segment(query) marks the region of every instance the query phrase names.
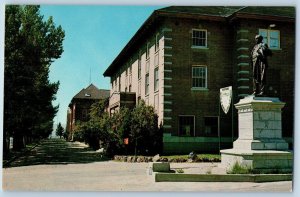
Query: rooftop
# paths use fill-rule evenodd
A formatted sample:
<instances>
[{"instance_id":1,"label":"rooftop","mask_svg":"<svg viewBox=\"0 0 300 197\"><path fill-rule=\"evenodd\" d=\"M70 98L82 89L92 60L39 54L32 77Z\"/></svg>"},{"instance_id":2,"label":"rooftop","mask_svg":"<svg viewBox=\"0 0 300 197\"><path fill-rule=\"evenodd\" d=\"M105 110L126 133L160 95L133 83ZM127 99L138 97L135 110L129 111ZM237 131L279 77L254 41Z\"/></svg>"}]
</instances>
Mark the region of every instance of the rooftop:
<instances>
[{"instance_id":1,"label":"rooftop","mask_svg":"<svg viewBox=\"0 0 300 197\"><path fill-rule=\"evenodd\" d=\"M83 88L80 92L75 95L72 100L75 99L95 99L93 100L101 99L105 99L109 97L110 93L110 91L109 90L99 89L96 86L92 84L90 84L87 88Z\"/></svg>"},{"instance_id":2,"label":"rooftop","mask_svg":"<svg viewBox=\"0 0 300 197\"><path fill-rule=\"evenodd\" d=\"M116 70L123 62L126 58L126 54L135 50L137 44L143 37L142 35L150 31L150 27L155 25L156 22L159 21L159 17L181 16L190 17L195 17L200 19L204 19L217 20L224 21L239 18L250 18L270 20L275 20L291 22L295 22L295 7L274 7L276 6L271 7L261 6L257 7L239 6L171 6L156 10L155 10L138 30L135 34L119 54L113 61L103 74L105 77L113 75Z\"/></svg>"}]
</instances>

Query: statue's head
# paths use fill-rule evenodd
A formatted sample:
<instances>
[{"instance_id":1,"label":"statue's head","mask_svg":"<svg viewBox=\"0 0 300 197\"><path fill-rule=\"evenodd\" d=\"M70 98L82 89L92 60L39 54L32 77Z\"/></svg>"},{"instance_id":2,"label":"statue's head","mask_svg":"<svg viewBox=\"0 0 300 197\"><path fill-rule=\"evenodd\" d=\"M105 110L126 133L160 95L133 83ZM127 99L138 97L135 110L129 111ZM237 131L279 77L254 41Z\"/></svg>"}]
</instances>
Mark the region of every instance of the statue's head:
<instances>
[{"instance_id":1,"label":"statue's head","mask_svg":"<svg viewBox=\"0 0 300 197\"><path fill-rule=\"evenodd\" d=\"M262 42L263 38L261 35L256 35L255 38L257 44Z\"/></svg>"}]
</instances>

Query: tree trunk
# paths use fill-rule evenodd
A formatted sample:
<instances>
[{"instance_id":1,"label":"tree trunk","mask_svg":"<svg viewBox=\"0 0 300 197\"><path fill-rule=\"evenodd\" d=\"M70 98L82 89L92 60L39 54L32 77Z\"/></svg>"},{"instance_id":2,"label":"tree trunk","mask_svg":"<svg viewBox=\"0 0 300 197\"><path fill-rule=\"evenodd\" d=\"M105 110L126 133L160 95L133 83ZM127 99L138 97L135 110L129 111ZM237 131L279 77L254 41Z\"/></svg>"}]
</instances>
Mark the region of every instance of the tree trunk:
<instances>
[{"instance_id":1,"label":"tree trunk","mask_svg":"<svg viewBox=\"0 0 300 197\"><path fill-rule=\"evenodd\" d=\"M18 151L19 151L24 148L25 148L24 139L22 138L24 138L22 134L16 133L15 133L13 137L13 150Z\"/></svg>"},{"instance_id":2,"label":"tree trunk","mask_svg":"<svg viewBox=\"0 0 300 197\"><path fill-rule=\"evenodd\" d=\"M7 154L8 156L9 150L9 139L6 138L8 138L6 134L6 131L3 131L3 158L6 158Z\"/></svg>"}]
</instances>

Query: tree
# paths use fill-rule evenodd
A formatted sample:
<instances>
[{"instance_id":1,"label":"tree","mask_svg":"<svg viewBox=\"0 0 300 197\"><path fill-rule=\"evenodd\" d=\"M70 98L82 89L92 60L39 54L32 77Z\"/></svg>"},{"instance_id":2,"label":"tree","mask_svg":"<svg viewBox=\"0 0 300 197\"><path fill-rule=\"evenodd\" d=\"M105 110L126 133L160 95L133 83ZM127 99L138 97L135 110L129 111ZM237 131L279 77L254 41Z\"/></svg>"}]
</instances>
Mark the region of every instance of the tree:
<instances>
[{"instance_id":1,"label":"tree","mask_svg":"<svg viewBox=\"0 0 300 197\"><path fill-rule=\"evenodd\" d=\"M65 34L61 26L55 27L52 17L45 21L39 12L39 6L33 5L26 6L12 5L7 5L5 19L5 53L4 76L4 140L12 136L14 139L13 149L20 150L25 146L24 139L29 138L33 138L38 139L47 137L51 134L53 125L53 119L58 110L58 106L53 106L52 103L59 86L59 82L53 83L49 82L49 68L54 59L60 58L63 51L63 42ZM4 153L7 153L5 142L4 144Z\"/></svg>"},{"instance_id":2,"label":"tree","mask_svg":"<svg viewBox=\"0 0 300 197\"><path fill-rule=\"evenodd\" d=\"M144 101L140 101L142 102L134 108L131 114L130 135L131 140L131 144L134 144L135 150L135 154L137 154L137 150L140 153L144 154L148 154L155 153L159 152L162 141L161 129L159 129L158 124L158 117L153 107L151 106L147 106Z\"/></svg>"},{"instance_id":3,"label":"tree","mask_svg":"<svg viewBox=\"0 0 300 197\"><path fill-rule=\"evenodd\" d=\"M56 131L56 135L60 137L61 138L62 137L64 132L64 128L62 126L60 122L59 123L57 126Z\"/></svg>"}]
</instances>

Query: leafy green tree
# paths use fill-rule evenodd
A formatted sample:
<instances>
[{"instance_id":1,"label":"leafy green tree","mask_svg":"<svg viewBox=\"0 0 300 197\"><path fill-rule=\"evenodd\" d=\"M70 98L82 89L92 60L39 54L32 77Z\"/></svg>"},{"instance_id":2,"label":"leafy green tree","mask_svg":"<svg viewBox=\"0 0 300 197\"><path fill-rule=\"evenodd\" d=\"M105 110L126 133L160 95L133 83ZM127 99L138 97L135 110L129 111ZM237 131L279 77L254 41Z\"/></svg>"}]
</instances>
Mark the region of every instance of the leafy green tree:
<instances>
[{"instance_id":1,"label":"leafy green tree","mask_svg":"<svg viewBox=\"0 0 300 197\"><path fill-rule=\"evenodd\" d=\"M56 131L56 135L60 137L61 138L62 137L64 132L64 128L62 126L60 122L59 123L57 126Z\"/></svg>"},{"instance_id":2,"label":"leafy green tree","mask_svg":"<svg viewBox=\"0 0 300 197\"><path fill-rule=\"evenodd\" d=\"M35 5L22 6L16 5L7 5L5 9L5 53L4 76L4 140L12 136L14 139L13 149L20 150L25 146L24 141L25 137L38 139L47 137L51 134L53 125L53 119L58 110L58 106L53 106L52 102L58 89L59 83L51 83L48 78L49 76L49 68L52 62L61 56L63 49L64 32L60 26L56 27L51 16L48 20L44 20L39 11L39 6ZM4 153L8 151L4 149Z\"/></svg>"},{"instance_id":3,"label":"leafy green tree","mask_svg":"<svg viewBox=\"0 0 300 197\"><path fill-rule=\"evenodd\" d=\"M151 106L146 105L144 101L141 102L141 103L134 108L131 114L130 138L131 145L132 144L134 144L135 150L135 154L137 154L137 150L140 153L145 154L149 154L156 153L159 151L159 147L162 142L162 134L161 136L162 131L159 129L158 124L158 117L153 107Z\"/></svg>"}]
</instances>

